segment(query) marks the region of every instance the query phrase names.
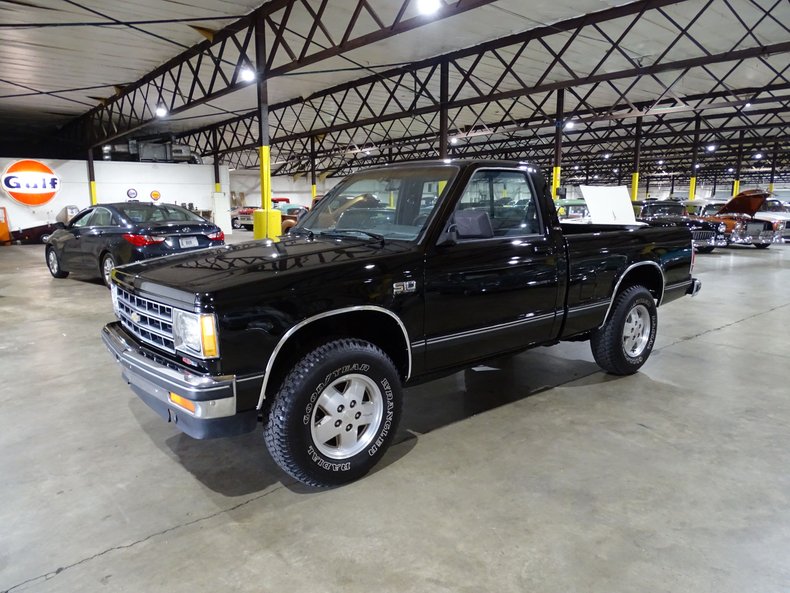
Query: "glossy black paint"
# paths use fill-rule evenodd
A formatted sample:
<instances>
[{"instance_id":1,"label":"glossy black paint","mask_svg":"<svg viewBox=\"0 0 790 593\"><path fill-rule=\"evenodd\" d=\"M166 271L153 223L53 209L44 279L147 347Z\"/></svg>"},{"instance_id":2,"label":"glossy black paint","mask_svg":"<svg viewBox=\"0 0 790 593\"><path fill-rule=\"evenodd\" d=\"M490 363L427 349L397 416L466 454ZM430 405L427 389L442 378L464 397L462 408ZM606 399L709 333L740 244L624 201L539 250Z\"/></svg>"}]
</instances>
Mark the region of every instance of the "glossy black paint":
<instances>
[{"instance_id":1,"label":"glossy black paint","mask_svg":"<svg viewBox=\"0 0 790 593\"><path fill-rule=\"evenodd\" d=\"M129 265L115 271L115 280L136 293L188 309L214 313L218 316L221 358L201 366L205 373L260 377L279 342L297 323L345 308L374 307L395 313L406 329L412 357L412 383L504 353L586 335L603 323L616 286L626 272L646 282L653 282L656 299L663 299L665 286L670 286L669 297L690 283L691 235L686 228L619 227L588 225L560 225L541 173L528 173L539 206L541 225L540 233L441 244L456 202L473 173L482 168L526 169L515 163L475 161L452 163L460 168L417 242L346 237L328 238L289 235L279 242L257 241ZM352 311L335 317L330 331L341 332L364 316L365 326L397 341L398 326L384 313ZM394 294L393 283L415 281L415 292ZM258 402L248 392L237 400L240 411ZM260 386L260 378L249 383Z\"/></svg>"},{"instance_id":2,"label":"glossy black paint","mask_svg":"<svg viewBox=\"0 0 790 593\"><path fill-rule=\"evenodd\" d=\"M80 212L63 228L57 230L50 235L46 244L57 252L62 271L88 274L94 276L101 276L101 261L105 254L111 254L117 266L133 262L224 244L224 241L209 240L208 235L219 232L219 227L203 219L198 221L150 222L135 223L118 208L126 203L116 204L102 204L88 208ZM164 242L143 246L135 246L123 238L124 234L145 235L165 238ZM197 247L180 248L181 238L193 238L197 240ZM96 211L104 211L99 224L91 224L91 219ZM88 219L88 224L80 227L80 222Z\"/></svg>"}]
</instances>

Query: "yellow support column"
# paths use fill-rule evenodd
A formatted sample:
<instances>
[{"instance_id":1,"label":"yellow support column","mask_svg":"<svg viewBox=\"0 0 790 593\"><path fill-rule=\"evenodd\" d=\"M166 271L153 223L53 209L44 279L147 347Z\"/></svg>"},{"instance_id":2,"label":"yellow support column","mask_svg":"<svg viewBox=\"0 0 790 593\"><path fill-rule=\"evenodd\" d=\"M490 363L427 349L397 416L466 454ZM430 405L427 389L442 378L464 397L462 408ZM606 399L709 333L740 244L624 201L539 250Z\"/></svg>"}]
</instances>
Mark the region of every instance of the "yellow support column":
<instances>
[{"instance_id":1,"label":"yellow support column","mask_svg":"<svg viewBox=\"0 0 790 593\"><path fill-rule=\"evenodd\" d=\"M632 201L636 201L638 196L639 173L637 172L632 173L631 196Z\"/></svg>"},{"instance_id":2,"label":"yellow support column","mask_svg":"<svg viewBox=\"0 0 790 593\"><path fill-rule=\"evenodd\" d=\"M733 186L732 195L734 196L738 194L739 193L740 181L739 179L735 179L733 182Z\"/></svg>"},{"instance_id":3,"label":"yellow support column","mask_svg":"<svg viewBox=\"0 0 790 593\"><path fill-rule=\"evenodd\" d=\"M551 191L552 199L557 200L557 191L560 185L561 171L561 167L556 165L553 169L552 180L552 184Z\"/></svg>"},{"instance_id":4,"label":"yellow support column","mask_svg":"<svg viewBox=\"0 0 790 593\"><path fill-rule=\"evenodd\" d=\"M89 182L90 200L91 205L96 205L97 203L97 197L96 182L92 180Z\"/></svg>"},{"instance_id":5,"label":"yellow support column","mask_svg":"<svg viewBox=\"0 0 790 593\"><path fill-rule=\"evenodd\" d=\"M255 239L260 239L267 238L276 242L281 233L281 212L272 208L270 146L264 145L259 148L260 170L261 204L261 209L253 212L254 236Z\"/></svg>"},{"instance_id":6,"label":"yellow support column","mask_svg":"<svg viewBox=\"0 0 790 593\"><path fill-rule=\"evenodd\" d=\"M221 191L221 183L215 183L215 185L214 189L216 193L220 193Z\"/></svg>"},{"instance_id":7,"label":"yellow support column","mask_svg":"<svg viewBox=\"0 0 790 593\"><path fill-rule=\"evenodd\" d=\"M774 183L772 182L770 183L769 183L767 187L767 191L770 193L773 193L774 191Z\"/></svg>"},{"instance_id":8,"label":"yellow support column","mask_svg":"<svg viewBox=\"0 0 790 593\"><path fill-rule=\"evenodd\" d=\"M311 197L314 201L317 195L317 186L314 182L311 186Z\"/></svg>"},{"instance_id":9,"label":"yellow support column","mask_svg":"<svg viewBox=\"0 0 790 593\"><path fill-rule=\"evenodd\" d=\"M693 200L695 199L696 187L696 176L692 176L690 179L689 192L689 200Z\"/></svg>"}]
</instances>

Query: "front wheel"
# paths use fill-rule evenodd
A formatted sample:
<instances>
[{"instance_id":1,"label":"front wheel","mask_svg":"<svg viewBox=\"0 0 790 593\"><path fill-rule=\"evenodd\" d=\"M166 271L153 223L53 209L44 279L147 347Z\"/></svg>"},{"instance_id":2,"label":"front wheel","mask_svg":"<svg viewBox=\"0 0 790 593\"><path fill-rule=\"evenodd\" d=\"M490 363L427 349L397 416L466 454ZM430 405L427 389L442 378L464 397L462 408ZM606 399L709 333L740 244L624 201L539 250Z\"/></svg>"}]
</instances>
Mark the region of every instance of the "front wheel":
<instances>
[{"instance_id":1,"label":"front wheel","mask_svg":"<svg viewBox=\"0 0 790 593\"><path fill-rule=\"evenodd\" d=\"M754 246L759 249L767 249L769 246L769 244L755 244Z\"/></svg>"},{"instance_id":2,"label":"front wheel","mask_svg":"<svg viewBox=\"0 0 790 593\"><path fill-rule=\"evenodd\" d=\"M698 253L702 253L707 254L713 252L715 248L715 246L706 246L704 247L698 247L697 249Z\"/></svg>"},{"instance_id":3,"label":"front wheel","mask_svg":"<svg viewBox=\"0 0 790 593\"><path fill-rule=\"evenodd\" d=\"M59 257L53 247L49 246L46 250L46 260L48 268L52 276L59 279L66 278L70 273L62 270Z\"/></svg>"},{"instance_id":4,"label":"front wheel","mask_svg":"<svg viewBox=\"0 0 790 593\"><path fill-rule=\"evenodd\" d=\"M400 415L402 395L399 376L390 358L378 347L368 342L352 339L340 339L323 344L298 361L285 378L273 402L264 430L265 441L272 457L284 471L304 484L317 487L337 486L362 477L380 460L394 437Z\"/></svg>"},{"instance_id":5,"label":"front wheel","mask_svg":"<svg viewBox=\"0 0 790 593\"><path fill-rule=\"evenodd\" d=\"M627 375L635 373L646 362L653 348L657 331L657 311L654 298L648 290L641 286L632 286L617 296L610 317L603 327L595 331L591 338L591 347L596 363L607 372L618 375Z\"/></svg>"},{"instance_id":6,"label":"front wheel","mask_svg":"<svg viewBox=\"0 0 790 593\"><path fill-rule=\"evenodd\" d=\"M101 271L102 279L105 285L109 288L111 287L111 275L112 271L116 265L115 261L111 254L105 254L101 260Z\"/></svg>"},{"instance_id":7,"label":"front wheel","mask_svg":"<svg viewBox=\"0 0 790 593\"><path fill-rule=\"evenodd\" d=\"M241 224L238 218L233 218L232 221L232 228L235 229L240 229L242 225Z\"/></svg>"}]
</instances>

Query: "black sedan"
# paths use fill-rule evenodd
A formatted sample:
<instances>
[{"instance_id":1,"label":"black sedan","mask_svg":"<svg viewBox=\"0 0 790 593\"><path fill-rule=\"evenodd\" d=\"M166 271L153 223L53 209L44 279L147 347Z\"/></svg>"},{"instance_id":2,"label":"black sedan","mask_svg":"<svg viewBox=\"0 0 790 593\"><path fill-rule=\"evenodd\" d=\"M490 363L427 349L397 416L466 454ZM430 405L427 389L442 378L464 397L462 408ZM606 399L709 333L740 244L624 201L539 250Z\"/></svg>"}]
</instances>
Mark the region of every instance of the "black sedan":
<instances>
[{"instance_id":1,"label":"black sedan","mask_svg":"<svg viewBox=\"0 0 790 593\"><path fill-rule=\"evenodd\" d=\"M125 203L103 204L86 209L75 216L65 228L53 232L47 241L46 252L46 261L51 274L57 278L65 278L71 271L100 276L109 287L111 269L117 266L141 260L224 244L224 234L219 227L190 211L174 205L136 202Z\"/></svg>"}]
</instances>

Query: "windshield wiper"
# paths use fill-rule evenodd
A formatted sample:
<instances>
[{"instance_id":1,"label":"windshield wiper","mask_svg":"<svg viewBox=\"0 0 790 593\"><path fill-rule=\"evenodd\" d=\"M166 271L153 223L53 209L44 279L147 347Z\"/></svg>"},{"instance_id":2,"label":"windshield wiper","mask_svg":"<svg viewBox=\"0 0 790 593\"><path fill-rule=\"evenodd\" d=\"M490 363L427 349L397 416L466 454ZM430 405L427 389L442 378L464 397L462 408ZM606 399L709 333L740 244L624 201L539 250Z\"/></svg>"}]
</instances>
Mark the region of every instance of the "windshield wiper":
<instances>
[{"instance_id":1,"label":"windshield wiper","mask_svg":"<svg viewBox=\"0 0 790 593\"><path fill-rule=\"evenodd\" d=\"M360 229L352 229L335 229L326 231L322 231L318 233L321 236L345 236L349 234L362 234L380 242L383 244L385 240L384 236L379 234Z\"/></svg>"}]
</instances>

